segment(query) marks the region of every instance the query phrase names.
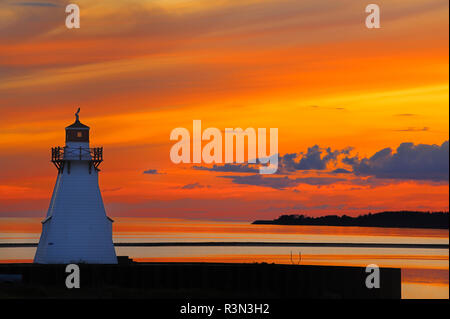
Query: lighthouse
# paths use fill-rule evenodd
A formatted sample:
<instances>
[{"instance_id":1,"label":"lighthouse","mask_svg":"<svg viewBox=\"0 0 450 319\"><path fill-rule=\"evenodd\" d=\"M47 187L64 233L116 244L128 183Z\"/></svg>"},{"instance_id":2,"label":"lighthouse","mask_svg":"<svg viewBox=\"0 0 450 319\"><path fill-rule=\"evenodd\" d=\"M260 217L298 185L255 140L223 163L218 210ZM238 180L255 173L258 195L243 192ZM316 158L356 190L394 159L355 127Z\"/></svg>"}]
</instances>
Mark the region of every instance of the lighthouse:
<instances>
[{"instance_id":1,"label":"lighthouse","mask_svg":"<svg viewBox=\"0 0 450 319\"><path fill-rule=\"evenodd\" d=\"M112 219L107 216L105 210L98 182L99 166L103 160L103 148L90 148L89 139L90 128L79 121L79 108L75 116L75 122L65 129L66 142L64 147L52 147L51 161L57 169L57 177L47 215L42 222L42 232L34 259L34 263L51 264L89 263L96 264L116 264L117 260L112 239Z\"/></svg>"}]
</instances>

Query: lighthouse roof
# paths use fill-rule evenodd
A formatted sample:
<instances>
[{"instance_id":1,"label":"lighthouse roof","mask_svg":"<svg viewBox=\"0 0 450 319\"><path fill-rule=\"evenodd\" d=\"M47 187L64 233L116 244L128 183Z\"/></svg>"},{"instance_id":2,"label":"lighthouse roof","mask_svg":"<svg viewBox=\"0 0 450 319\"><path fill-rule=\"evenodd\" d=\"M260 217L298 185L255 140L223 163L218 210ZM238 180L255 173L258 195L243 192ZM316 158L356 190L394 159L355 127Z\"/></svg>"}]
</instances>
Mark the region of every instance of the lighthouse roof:
<instances>
[{"instance_id":1,"label":"lighthouse roof","mask_svg":"<svg viewBox=\"0 0 450 319\"><path fill-rule=\"evenodd\" d=\"M83 124L79 121L79 117L80 109L79 107L77 111L75 114L75 122L66 128L66 130L69 129L85 129L89 130L89 127Z\"/></svg>"},{"instance_id":2,"label":"lighthouse roof","mask_svg":"<svg viewBox=\"0 0 450 319\"><path fill-rule=\"evenodd\" d=\"M82 123L77 119L74 123L66 127L66 129L89 129L89 126L85 125Z\"/></svg>"}]
</instances>

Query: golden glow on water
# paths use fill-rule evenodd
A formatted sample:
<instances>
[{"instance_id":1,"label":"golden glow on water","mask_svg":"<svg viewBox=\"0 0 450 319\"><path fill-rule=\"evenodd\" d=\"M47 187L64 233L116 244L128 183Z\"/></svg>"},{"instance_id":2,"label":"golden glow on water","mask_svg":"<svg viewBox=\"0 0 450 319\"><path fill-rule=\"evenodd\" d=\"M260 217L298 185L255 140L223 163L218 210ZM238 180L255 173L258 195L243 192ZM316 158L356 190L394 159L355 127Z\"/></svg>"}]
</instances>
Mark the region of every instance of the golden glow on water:
<instances>
[{"instance_id":1,"label":"golden glow on water","mask_svg":"<svg viewBox=\"0 0 450 319\"><path fill-rule=\"evenodd\" d=\"M448 298L449 281L448 277L449 249L397 248L325 247L187 247L171 247L116 247L117 254L129 256L140 262L204 262L259 263L296 264L301 253L301 265L318 265L365 266L373 263L383 267L402 268L402 294L404 298L414 298L427 297ZM263 225L252 225L248 223L236 222L149 218L116 218L114 224L114 242L230 242L234 241L285 242L386 243L449 244L448 230L375 228L361 227L295 226ZM37 243L41 228L40 219L32 218L8 218L0 220L0 243ZM0 262L31 262L36 248L0 248Z\"/></svg>"}]
</instances>

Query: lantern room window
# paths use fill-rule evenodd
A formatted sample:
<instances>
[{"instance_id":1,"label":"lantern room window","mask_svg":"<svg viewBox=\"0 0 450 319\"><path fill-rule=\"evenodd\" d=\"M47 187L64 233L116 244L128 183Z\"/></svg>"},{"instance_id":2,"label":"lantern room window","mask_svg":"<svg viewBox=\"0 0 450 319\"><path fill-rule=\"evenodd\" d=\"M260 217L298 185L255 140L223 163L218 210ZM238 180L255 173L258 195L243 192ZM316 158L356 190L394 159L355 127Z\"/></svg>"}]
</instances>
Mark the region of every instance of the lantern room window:
<instances>
[{"instance_id":1,"label":"lantern room window","mask_svg":"<svg viewBox=\"0 0 450 319\"><path fill-rule=\"evenodd\" d=\"M83 137L83 135L81 131L78 131L76 136L79 138Z\"/></svg>"}]
</instances>

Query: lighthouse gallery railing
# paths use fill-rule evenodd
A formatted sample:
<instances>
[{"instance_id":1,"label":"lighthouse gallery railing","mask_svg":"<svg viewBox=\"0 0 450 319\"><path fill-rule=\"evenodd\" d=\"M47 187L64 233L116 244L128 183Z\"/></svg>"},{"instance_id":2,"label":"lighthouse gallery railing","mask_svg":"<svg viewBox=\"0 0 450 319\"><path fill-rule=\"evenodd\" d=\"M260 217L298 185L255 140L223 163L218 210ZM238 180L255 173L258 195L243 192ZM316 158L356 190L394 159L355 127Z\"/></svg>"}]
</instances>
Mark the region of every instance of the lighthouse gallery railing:
<instances>
[{"instance_id":1,"label":"lighthouse gallery railing","mask_svg":"<svg viewBox=\"0 0 450 319\"><path fill-rule=\"evenodd\" d=\"M77 160L86 160L90 162L90 170L92 165L98 171L98 167L103 160L103 147L92 148L78 147L80 148L64 147L59 147L52 147L52 154L51 161L57 168L60 171L64 169L65 162L69 162L69 173L70 171L70 161Z\"/></svg>"}]
</instances>

